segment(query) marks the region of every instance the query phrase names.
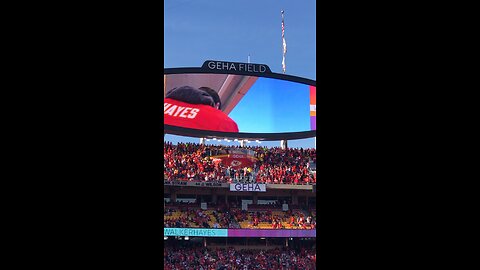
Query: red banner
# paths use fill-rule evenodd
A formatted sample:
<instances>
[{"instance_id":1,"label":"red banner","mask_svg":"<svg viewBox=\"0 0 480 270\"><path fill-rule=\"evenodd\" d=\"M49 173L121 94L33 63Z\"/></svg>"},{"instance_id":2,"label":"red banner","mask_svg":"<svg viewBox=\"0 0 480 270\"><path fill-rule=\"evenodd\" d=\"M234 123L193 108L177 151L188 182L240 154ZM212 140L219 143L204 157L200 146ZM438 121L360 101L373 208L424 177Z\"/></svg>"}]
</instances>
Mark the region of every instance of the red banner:
<instances>
[{"instance_id":1,"label":"red banner","mask_svg":"<svg viewBox=\"0 0 480 270\"><path fill-rule=\"evenodd\" d=\"M253 168L253 166L256 161L256 159L247 155L243 154L230 154L228 155L224 155L213 157L215 161L219 162L218 161L227 166L233 167L235 169L245 168L246 167Z\"/></svg>"}]
</instances>

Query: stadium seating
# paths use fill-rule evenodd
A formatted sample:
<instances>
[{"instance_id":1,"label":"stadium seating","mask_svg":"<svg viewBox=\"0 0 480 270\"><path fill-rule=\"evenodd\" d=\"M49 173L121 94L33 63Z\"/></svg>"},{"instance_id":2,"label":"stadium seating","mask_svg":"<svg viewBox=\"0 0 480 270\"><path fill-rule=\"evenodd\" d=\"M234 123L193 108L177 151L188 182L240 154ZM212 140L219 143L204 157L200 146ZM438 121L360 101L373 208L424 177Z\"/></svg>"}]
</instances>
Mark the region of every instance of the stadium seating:
<instances>
[{"instance_id":1,"label":"stadium seating","mask_svg":"<svg viewBox=\"0 0 480 270\"><path fill-rule=\"evenodd\" d=\"M226 212L213 210L204 210L196 209L184 210L177 208L172 208L166 207L164 214L164 227L171 227L200 228L231 228L254 229L315 229L316 217L313 211L310 215L307 211L301 210L295 210L286 212L282 211L243 211L237 208L228 209L231 214L226 215ZM275 227L273 223L272 217L280 221L281 226ZM310 217L311 222L309 223L305 220ZM258 224L255 225L254 219L257 218ZM292 215L294 223L291 225ZM298 220L303 217L302 221ZM221 220L217 220L218 216Z\"/></svg>"},{"instance_id":2,"label":"stadium seating","mask_svg":"<svg viewBox=\"0 0 480 270\"><path fill-rule=\"evenodd\" d=\"M187 247L179 248L165 247L164 252L164 269L168 270L179 269L232 269L236 270L251 269L294 269L311 270L315 269L316 261L316 249L302 249L279 248L260 250L245 249L239 250L232 248L220 248L216 249L212 248Z\"/></svg>"},{"instance_id":3,"label":"stadium seating","mask_svg":"<svg viewBox=\"0 0 480 270\"><path fill-rule=\"evenodd\" d=\"M221 182L225 183L240 182L253 182L273 184L299 184L299 185L316 183L316 172L310 171L310 165L316 162L316 149L288 149L256 147L245 147L245 149L252 150L257 161L253 168L241 168L236 170L221 163L215 162L210 156L225 149L227 147L221 146L194 144L190 143L174 145L168 142L164 142L164 176L165 180L179 180L199 182Z\"/></svg>"}]
</instances>

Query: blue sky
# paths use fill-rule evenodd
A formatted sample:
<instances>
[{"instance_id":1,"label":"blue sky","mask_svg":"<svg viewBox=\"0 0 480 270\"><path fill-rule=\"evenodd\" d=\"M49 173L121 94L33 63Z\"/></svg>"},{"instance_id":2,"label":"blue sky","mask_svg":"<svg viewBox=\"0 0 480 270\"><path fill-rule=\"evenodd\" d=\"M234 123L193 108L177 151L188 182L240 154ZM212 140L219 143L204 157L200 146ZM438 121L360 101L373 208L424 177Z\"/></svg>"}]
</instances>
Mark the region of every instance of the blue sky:
<instances>
[{"instance_id":1,"label":"blue sky","mask_svg":"<svg viewBox=\"0 0 480 270\"><path fill-rule=\"evenodd\" d=\"M259 78L242 99L235 107L229 115L238 125L240 132L265 133L310 131L310 88L308 85L268 78Z\"/></svg>"},{"instance_id":2,"label":"blue sky","mask_svg":"<svg viewBox=\"0 0 480 270\"><path fill-rule=\"evenodd\" d=\"M299 0L295 1L281 0L243 0L232 1L210 0L164 0L164 68L183 67L200 67L205 60L216 60L238 62L247 62L249 53L252 63L267 64L273 72L282 73L281 9L285 11L285 34L288 52L286 58L287 74L316 80L316 4L314 0ZM289 147L314 147L314 139L289 141ZM198 142L197 138L187 138L175 136L165 136L167 141L187 141ZM264 145L279 146L278 142L264 143Z\"/></svg>"}]
</instances>

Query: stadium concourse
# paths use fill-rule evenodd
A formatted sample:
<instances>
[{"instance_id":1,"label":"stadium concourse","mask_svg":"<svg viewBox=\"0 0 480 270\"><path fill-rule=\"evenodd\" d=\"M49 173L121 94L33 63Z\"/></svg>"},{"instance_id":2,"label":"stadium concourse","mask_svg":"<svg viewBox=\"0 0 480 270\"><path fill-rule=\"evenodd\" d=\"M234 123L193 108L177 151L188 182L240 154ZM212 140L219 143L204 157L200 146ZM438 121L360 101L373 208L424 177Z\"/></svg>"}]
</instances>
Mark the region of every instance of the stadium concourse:
<instances>
[{"instance_id":1,"label":"stadium concourse","mask_svg":"<svg viewBox=\"0 0 480 270\"><path fill-rule=\"evenodd\" d=\"M175 145L169 142L164 142L164 269L200 269L204 270L231 269L239 270L252 269L316 269L316 230L317 226L316 205L316 149L291 149L284 147L242 147L188 143L179 143Z\"/></svg>"}]
</instances>

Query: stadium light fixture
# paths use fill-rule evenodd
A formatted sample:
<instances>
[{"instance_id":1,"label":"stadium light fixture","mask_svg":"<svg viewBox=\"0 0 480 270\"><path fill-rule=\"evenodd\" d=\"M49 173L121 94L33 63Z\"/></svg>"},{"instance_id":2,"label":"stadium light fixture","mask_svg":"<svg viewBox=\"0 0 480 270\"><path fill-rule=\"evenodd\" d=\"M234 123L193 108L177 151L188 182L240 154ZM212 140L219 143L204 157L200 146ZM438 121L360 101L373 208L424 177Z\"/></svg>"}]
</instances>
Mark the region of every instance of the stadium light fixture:
<instances>
[{"instance_id":1,"label":"stadium light fixture","mask_svg":"<svg viewBox=\"0 0 480 270\"><path fill-rule=\"evenodd\" d=\"M164 240L167 240L169 238L166 236L164 236Z\"/></svg>"},{"instance_id":2,"label":"stadium light fixture","mask_svg":"<svg viewBox=\"0 0 480 270\"><path fill-rule=\"evenodd\" d=\"M189 238L190 237L186 236L185 235L184 240L189 240Z\"/></svg>"},{"instance_id":3,"label":"stadium light fixture","mask_svg":"<svg viewBox=\"0 0 480 270\"><path fill-rule=\"evenodd\" d=\"M238 139L234 139L235 142L239 140Z\"/></svg>"},{"instance_id":4,"label":"stadium light fixture","mask_svg":"<svg viewBox=\"0 0 480 270\"><path fill-rule=\"evenodd\" d=\"M264 240L267 239L263 237L259 239Z\"/></svg>"},{"instance_id":5,"label":"stadium light fixture","mask_svg":"<svg viewBox=\"0 0 480 270\"><path fill-rule=\"evenodd\" d=\"M212 139L215 141L218 139L214 138Z\"/></svg>"}]
</instances>

